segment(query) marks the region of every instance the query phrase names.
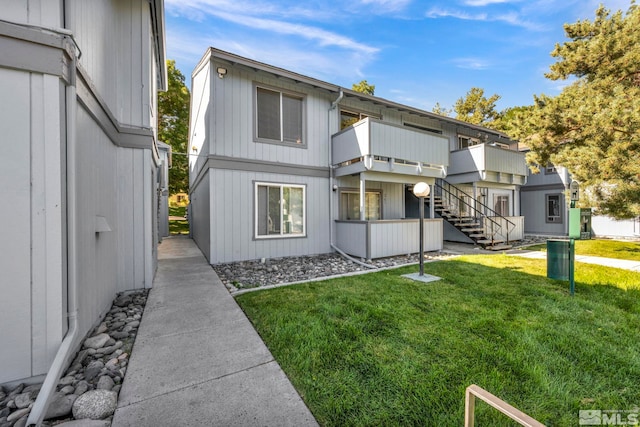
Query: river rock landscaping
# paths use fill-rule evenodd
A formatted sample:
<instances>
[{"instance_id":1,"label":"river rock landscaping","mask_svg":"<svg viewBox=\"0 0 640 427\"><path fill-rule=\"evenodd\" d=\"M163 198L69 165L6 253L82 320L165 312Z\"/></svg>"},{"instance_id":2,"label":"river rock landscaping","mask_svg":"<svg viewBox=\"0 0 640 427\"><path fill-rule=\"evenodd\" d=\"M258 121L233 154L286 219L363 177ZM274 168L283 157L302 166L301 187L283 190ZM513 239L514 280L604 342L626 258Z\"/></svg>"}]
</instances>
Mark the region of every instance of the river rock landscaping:
<instances>
[{"instance_id":1,"label":"river rock landscaping","mask_svg":"<svg viewBox=\"0 0 640 427\"><path fill-rule=\"evenodd\" d=\"M118 394L127 369L127 365L146 302L148 289L119 294L115 299L112 306L101 323L88 335L67 371L58 382L57 388L45 417L44 426L53 426L68 427L76 425L73 420L86 420L85 425L95 427L109 427L117 404ZM30 411L43 384L19 384L12 387L0 387L0 427L24 427Z\"/></svg>"},{"instance_id":2,"label":"river rock landscaping","mask_svg":"<svg viewBox=\"0 0 640 427\"><path fill-rule=\"evenodd\" d=\"M242 290L277 285L301 282L315 279L361 272L370 272L383 269L418 263L420 258L417 253L400 256L376 259L365 263L375 268L366 267L335 253L321 255L292 257L274 258L228 263L224 263L213 265L215 271L223 283L231 293ZM547 236L528 236L524 239L510 244L515 248L521 248L531 245L546 242ZM454 251L443 250L425 253L425 260L434 260L461 254Z\"/></svg>"}]
</instances>

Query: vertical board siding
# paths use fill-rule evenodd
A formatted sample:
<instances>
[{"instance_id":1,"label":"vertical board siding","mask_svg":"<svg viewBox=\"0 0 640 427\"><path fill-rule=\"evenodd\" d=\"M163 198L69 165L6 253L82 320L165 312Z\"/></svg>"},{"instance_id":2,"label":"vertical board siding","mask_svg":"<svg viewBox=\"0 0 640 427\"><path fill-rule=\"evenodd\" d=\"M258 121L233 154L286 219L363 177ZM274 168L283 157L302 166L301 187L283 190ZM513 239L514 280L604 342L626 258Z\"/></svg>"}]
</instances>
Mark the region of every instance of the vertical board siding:
<instances>
[{"instance_id":1,"label":"vertical board siding","mask_svg":"<svg viewBox=\"0 0 640 427\"><path fill-rule=\"evenodd\" d=\"M507 241L507 230L510 230L508 237L510 241L520 240L524 238L524 216L510 216L505 218L495 217L491 217L500 224L501 230L496 234L496 238L501 239ZM507 223L506 219L507 220L514 224L514 225Z\"/></svg>"},{"instance_id":2,"label":"vertical board siding","mask_svg":"<svg viewBox=\"0 0 640 427\"><path fill-rule=\"evenodd\" d=\"M149 104L156 85L146 88L148 80L142 78L152 72L154 56L154 48L148 45L152 42L149 32L150 12L148 2L141 1L117 0L115 1L79 1L67 2L66 6L69 11L71 28L83 54L79 62L90 76L93 83L115 117L120 123L138 126L156 126L150 121Z\"/></svg>"},{"instance_id":3,"label":"vertical board siding","mask_svg":"<svg viewBox=\"0 0 640 427\"><path fill-rule=\"evenodd\" d=\"M34 373L46 372L56 353L56 348L61 339L66 327L62 290L63 280L63 243L62 212L63 202L60 181L62 173L62 160L60 110L61 83L57 77L45 75L31 74L31 230L32 235L31 248L32 335L32 369Z\"/></svg>"},{"instance_id":4,"label":"vertical board siding","mask_svg":"<svg viewBox=\"0 0 640 427\"><path fill-rule=\"evenodd\" d=\"M210 220L213 216L218 206L210 202L210 184L211 174L209 170L204 177L197 186L191 189L190 198L189 197L190 205L189 219L192 237L207 259L211 258L211 251Z\"/></svg>"},{"instance_id":5,"label":"vertical board siding","mask_svg":"<svg viewBox=\"0 0 640 427\"><path fill-rule=\"evenodd\" d=\"M30 154L31 146L30 123L31 119L30 90L30 74L14 70L0 69L0 131L3 137L3 154L0 158L0 171L2 182L11 184L0 186L0 193L3 200L10 203L10 208L2 209L0 215L5 225L2 229L0 243L4 256L0 257L0 270L2 274L0 289L3 295L0 301L0 340L3 344L3 351L0 351L0 383L31 375L31 253L30 242L32 238L31 223L31 165ZM13 102L18 99L26 102Z\"/></svg>"},{"instance_id":6,"label":"vertical board siding","mask_svg":"<svg viewBox=\"0 0 640 427\"><path fill-rule=\"evenodd\" d=\"M206 163L207 157L209 153L209 142L216 126L215 116L212 113L212 96L215 96L211 92L211 71L207 63L204 68L200 69L192 78L192 88L190 114L189 137L188 152L189 156L190 182L190 187L194 186L194 181Z\"/></svg>"},{"instance_id":7,"label":"vertical board siding","mask_svg":"<svg viewBox=\"0 0 640 427\"><path fill-rule=\"evenodd\" d=\"M406 220L386 223L373 221L371 224L371 234L370 238L371 252L371 258L376 258L400 255L419 252L419 220ZM443 242L443 225L441 219L424 219L424 251L432 251L441 250Z\"/></svg>"},{"instance_id":8,"label":"vertical board siding","mask_svg":"<svg viewBox=\"0 0 640 427\"><path fill-rule=\"evenodd\" d=\"M411 254L419 252L419 220L404 220L402 221L336 221L336 244L338 248L346 253L357 257L374 259L378 258ZM441 250L443 246L443 221L439 219L424 219L424 251L431 251Z\"/></svg>"},{"instance_id":9,"label":"vertical board siding","mask_svg":"<svg viewBox=\"0 0 640 427\"><path fill-rule=\"evenodd\" d=\"M446 138L440 136L414 130L408 127L394 126L371 119L371 154L387 157L416 161L440 165L448 165L449 156L448 141Z\"/></svg>"},{"instance_id":10,"label":"vertical board siding","mask_svg":"<svg viewBox=\"0 0 640 427\"><path fill-rule=\"evenodd\" d=\"M329 240L329 212L327 207L329 194L328 179L265 173L210 169L211 181L211 196L212 214L210 218L211 252L210 260L211 264L253 259L318 254L331 252ZM257 181L263 182L306 185L306 237L254 239L254 183ZM196 227L200 224L201 219L196 219Z\"/></svg>"},{"instance_id":11,"label":"vertical board siding","mask_svg":"<svg viewBox=\"0 0 640 427\"><path fill-rule=\"evenodd\" d=\"M367 258L367 230L368 224L365 222L357 222L335 221L336 230L335 241L338 248L344 252L353 256L363 258Z\"/></svg>"},{"instance_id":12,"label":"vertical board siding","mask_svg":"<svg viewBox=\"0 0 640 427\"><path fill-rule=\"evenodd\" d=\"M328 164L328 121L330 102L328 95L312 88L299 86L261 73L252 73L224 64L218 64L214 61L212 65L214 71L218 65L227 68L228 72L222 79L214 73L211 77L213 102L208 105L215 111L208 111L213 120L211 137L207 139L210 145L209 153L219 156L241 158L322 167ZM305 148L260 142L254 142L254 84L261 84L273 89L291 92L304 96L304 136Z\"/></svg>"},{"instance_id":13,"label":"vertical board siding","mask_svg":"<svg viewBox=\"0 0 640 427\"><path fill-rule=\"evenodd\" d=\"M566 209L562 209L562 221L555 223L546 223L546 194L561 194L563 190L555 189L550 190L522 191L520 194L521 212L524 216L524 233L535 234L566 235L568 231L567 223L567 213ZM560 200L564 203L564 195Z\"/></svg>"}]
</instances>

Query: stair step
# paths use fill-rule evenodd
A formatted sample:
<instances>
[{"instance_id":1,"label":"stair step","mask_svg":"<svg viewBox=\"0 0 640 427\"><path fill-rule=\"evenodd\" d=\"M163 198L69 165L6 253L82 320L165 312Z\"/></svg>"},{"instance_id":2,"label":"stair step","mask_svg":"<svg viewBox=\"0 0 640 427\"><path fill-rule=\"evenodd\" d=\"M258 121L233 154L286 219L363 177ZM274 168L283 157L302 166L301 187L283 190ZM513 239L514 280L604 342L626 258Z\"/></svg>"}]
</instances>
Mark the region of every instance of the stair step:
<instances>
[{"instance_id":1,"label":"stair step","mask_svg":"<svg viewBox=\"0 0 640 427\"><path fill-rule=\"evenodd\" d=\"M453 224L454 225L457 227L474 228L482 228L479 223L460 222Z\"/></svg>"},{"instance_id":2,"label":"stair step","mask_svg":"<svg viewBox=\"0 0 640 427\"><path fill-rule=\"evenodd\" d=\"M475 239L479 239L486 240L488 236L485 235L487 234L482 233L480 234L468 234L468 237Z\"/></svg>"},{"instance_id":3,"label":"stair step","mask_svg":"<svg viewBox=\"0 0 640 427\"><path fill-rule=\"evenodd\" d=\"M456 221L461 222L467 222L465 223L474 222L475 224L475 218L471 217L457 217Z\"/></svg>"},{"instance_id":4,"label":"stair step","mask_svg":"<svg viewBox=\"0 0 640 427\"><path fill-rule=\"evenodd\" d=\"M496 251L508 250L513 248L513 246L512 245L502 244L497 244L499 245L487 246L486 249Z\"/></svg>"},{"instance_id":5,"label":"stair step","mask_svg":"<svg viewBox=\"0 0 640 427\"><path fill-rule=\"evenodd\" d=\"M480 244L486 247L489 246L491 246L492 244L493 243L493 248L494 247L497 245L504 243L504 241L495 239L492 241L489 239L485 239L483 240L477 240L476 243Z\"/></svg>"},{"instance_id":6,"label":"stair step","mask_svg":"<svg viewBox=\"0 0 640 427\"><path fill-rule=\"evenodd\" d=\"M483 232L485 228L481 227L474 227L472 228L462 228L461 231L466 233Z\"/></svg>"}]
</instances>

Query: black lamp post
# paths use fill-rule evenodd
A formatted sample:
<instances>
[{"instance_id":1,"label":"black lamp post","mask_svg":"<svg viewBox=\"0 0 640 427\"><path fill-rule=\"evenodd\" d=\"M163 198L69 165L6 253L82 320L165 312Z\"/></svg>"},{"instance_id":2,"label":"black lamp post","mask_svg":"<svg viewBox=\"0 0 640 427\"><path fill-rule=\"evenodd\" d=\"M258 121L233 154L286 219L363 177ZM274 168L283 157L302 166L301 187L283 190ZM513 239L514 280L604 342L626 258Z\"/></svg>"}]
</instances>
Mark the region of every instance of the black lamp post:
<instances>
[{"instance_id":1,"label":"black lamp post","mask_svg":"<svg viewBox=\"0 0 640 427\"><path fill-rule=\"evenodd\" d=\"M430 195L430 187L427 183L423 182L419 182L414 185L413 190L413 194L418 197L420 202L419 211L420 215L419 230L419 255L420 259L419 263L420 267L420 271L419 275L422 276L424 275L424 198Z\"/></svg>"}]
</instances>

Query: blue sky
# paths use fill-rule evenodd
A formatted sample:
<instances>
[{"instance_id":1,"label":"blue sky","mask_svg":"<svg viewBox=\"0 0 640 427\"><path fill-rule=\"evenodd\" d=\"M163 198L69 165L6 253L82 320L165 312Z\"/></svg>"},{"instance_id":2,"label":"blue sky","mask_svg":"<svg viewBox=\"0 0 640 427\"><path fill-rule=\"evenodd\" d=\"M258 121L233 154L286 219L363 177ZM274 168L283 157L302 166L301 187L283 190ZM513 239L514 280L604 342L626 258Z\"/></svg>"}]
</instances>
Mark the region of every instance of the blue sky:
<instances>
[{"instance_id":1,"label":"blue sky","mask_svg":"<svg viewBox=\"0 0 640 427\"><path fill-rule=\"evenodd\" d=\"M497 109L533 104L533 94L557 95L566 82L548 80L543 75L554 61L550 55L555 43L565 41L563 24L592 18L599 3L610 9L627 11L631 0L356 0L346 1L324 0L297 1L293 0L266 1L260 0L165 0L168 59L174 59L190 85L191 72L206 50L210 46L346 87L365 79L376 86L375 95L394 101L430 111L436 103L448 109L472 87L482 87L487 97L495 93L502 96Z\"/></svg>"}]
</instances>

